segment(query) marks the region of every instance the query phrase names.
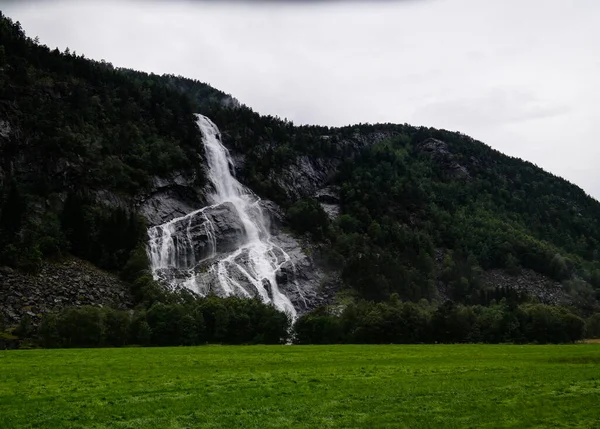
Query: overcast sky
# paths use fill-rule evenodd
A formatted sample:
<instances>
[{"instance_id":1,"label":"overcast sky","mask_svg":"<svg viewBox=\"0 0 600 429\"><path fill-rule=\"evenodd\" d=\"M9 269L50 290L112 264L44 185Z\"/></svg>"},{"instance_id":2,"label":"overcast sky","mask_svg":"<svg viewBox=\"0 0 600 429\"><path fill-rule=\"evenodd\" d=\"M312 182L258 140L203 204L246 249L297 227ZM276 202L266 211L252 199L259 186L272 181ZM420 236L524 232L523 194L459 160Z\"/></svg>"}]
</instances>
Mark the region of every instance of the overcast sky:
<instances>
[{"instance_id":1,"label":"overcast sky","mask_svg":"<svg viewBox=\"0 0 600 429\"><path fill-rule=\"evenodd\" d=\"M232 95L259 112L288 118L296 122L337 126L360 122L395 122L430 126L463 132L507 154L524 158L579 185L600 200L600 138L600 0L452 0L264 2L187 1L1 1L0 6L3 12L21 23L28 34L51 47L70 48L91 58L107 60L113 64L158 73L174 73L204 81Z\"/></svg>"}]
</instances>

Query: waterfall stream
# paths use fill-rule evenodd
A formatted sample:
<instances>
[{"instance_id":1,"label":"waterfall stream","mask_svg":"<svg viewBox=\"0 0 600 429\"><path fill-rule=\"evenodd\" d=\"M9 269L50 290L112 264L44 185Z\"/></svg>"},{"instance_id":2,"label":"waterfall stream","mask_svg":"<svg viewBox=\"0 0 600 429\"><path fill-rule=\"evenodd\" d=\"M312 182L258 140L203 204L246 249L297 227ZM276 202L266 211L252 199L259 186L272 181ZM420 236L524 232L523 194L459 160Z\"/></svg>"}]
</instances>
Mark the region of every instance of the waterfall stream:
<instances>
[{"instance_id":1,"label":"waterfall stream","mask_svg":"<svg viewBox=\"0 0 600 429\"><path fill-rule=\"evenodd\" d=\"M259 297L263 302L270 302L277 308L295 318L297 313L288 297L279 290L277 283L277 274L283 265L290 262L290 256L280 247L274 244L269 233L268 220L261 208L259 199L232 175L233 163L229 152L221 142L218 127L205 116L197 115L197 123L202 133L208 167L208 177L214 189L209 196L209 206L149 229L149 256L154 277L163 281L173 287L185 287L203 295L213 292L221 296ZM216 224L216 213L228 213L234 221L226 225L230 230L236 226L232 248L221 252L219 229L223 223Z\"/></svg>"}]
</instances>

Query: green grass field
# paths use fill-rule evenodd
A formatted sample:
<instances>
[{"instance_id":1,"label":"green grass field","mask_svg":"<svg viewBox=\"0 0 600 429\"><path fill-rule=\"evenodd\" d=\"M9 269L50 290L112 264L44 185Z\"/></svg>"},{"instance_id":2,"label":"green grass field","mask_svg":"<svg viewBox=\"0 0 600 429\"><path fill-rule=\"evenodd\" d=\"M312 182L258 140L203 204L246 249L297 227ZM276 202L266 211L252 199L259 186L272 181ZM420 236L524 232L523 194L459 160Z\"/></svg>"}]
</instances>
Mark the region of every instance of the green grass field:
<instances>
[{"instance_id":1,"label":"green grass field","mask_svg":"<svg viewBox=\"0 0 600 429\"><path fill-rule=\"evenodd\" d=\"M453 345L393 346L276 346L165 348L5 351L0 353L0 428L113 428L324 428L333 427L348 428L515 427L561 427L600 428L600 344L563 346Z\"/></svg>"}]
</instances>

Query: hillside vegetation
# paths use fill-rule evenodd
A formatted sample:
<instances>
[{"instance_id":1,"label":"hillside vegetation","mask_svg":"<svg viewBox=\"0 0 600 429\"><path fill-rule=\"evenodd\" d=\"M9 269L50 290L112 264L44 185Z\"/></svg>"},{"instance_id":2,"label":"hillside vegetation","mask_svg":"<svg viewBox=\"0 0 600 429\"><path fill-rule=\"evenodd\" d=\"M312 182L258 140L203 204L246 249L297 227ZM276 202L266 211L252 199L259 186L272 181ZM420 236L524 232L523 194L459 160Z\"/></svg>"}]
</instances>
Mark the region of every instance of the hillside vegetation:
<instances>
[{"instance_id":1,"label":"hillside vegetation","mask_svg":"<svg viewBox=\"0 0 600 429\"><path fill-rule=\"evenodd\" d=\"M26 36L20 24L0 15L0 264L35 274L43 262L74 255L121 276L131 287L136 306L142 313L159 303L185 305L181 297L169 297L147 276L148 262L145 255L146 221L140 214L140 203L160 180L181 177L198 189L206 184L201 138L192 113L206 114L222 129L224 141L240 162L238 168L241 181L262 197L274 201L287 212L287 225L308 240L315 257L328 272L340 273L342 296L349 297L363 326L368 324L367 315L399 303L420 302L429 317L445 309L444 300L477 313L494 306L534 308L540 298L509 286L494 289L482 281L482 272L503 269L517 278L522 269L533 270L556 282L564 293L555 315L589 319L600 308L600 203L574 185L527 162L504 155L461 133L395 124L362 124L338 128L296 125L285 119L260 115L224 93L200 82L170 75L161 76L113 67L110 63L89 60L73 52L53 50ZM330 218L312 191L295 192L287 174L307 162L318 162L324 179L314 186L334 189L341 215ZM340 311L320 308L307 319L325 317L335 325ZM346 330L340 341L357 341ZM237 310L231 307L229 316L234 321Z\"/></svg>"},{"instance_id":2,"label":"hillside vegetation","mask_svg":"<svg viewBox=\"0 0 600 429\"><path fill-rule=\"evenodd\" d=\"M315 241L324 243L330 261L342 268L345 281L365 298L379 300L396 293L406 299L433 298L438 280L448 284L452 299L476 303L481 301L483 292L479 280L480 271L501 267L516 275L521 268L528 268L564 283L579 305L593 312L600 285L600 203L576 186L527 162L506 156L465 135L448 131L391 124L359 125L336 129L321 127L294 127L290 122L257 115L248 109L222 109L212 114L232 137L232 147L246 156L243 173L247 182L289 210L291 225L300 233L309 233ZM284 171L298 158L306 155L315 158L342 158L341 166L327 183L338 188L341 205L341 216L331 222L313 198L292 201L271 171ZM348 155L348 142L362 135L371 135L385 133L394 136ZM436 267L436 259L441 259L442 267Z\"/></svg>"}]
</instances>

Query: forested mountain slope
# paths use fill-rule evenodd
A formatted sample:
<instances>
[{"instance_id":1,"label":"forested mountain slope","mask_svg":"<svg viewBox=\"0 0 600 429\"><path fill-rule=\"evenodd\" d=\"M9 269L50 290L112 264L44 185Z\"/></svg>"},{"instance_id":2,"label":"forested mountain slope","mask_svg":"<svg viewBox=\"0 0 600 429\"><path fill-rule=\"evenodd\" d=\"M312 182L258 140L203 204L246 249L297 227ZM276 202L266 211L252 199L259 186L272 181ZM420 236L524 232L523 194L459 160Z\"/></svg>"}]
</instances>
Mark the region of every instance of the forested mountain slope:
<instances>
[{"instance_id":1,"label":"forested mountain slope","mask_svg":"<svg viewBox=\"0 0 600 429\"><path fill-rule=\"evenodd\" d=\"M463 134L434 129L390 124L360 125L337 128L303 126L295 127L289 122L258 115L246 108L212 110L211 114L229 133L229 144L241 157L240 173L253 188L287 208L291 224L297 231L310 233L315 241L323 243L329 259L342 269L346 283L370 299L384 299L395 292L405 299L433 298L440 281L453 299L478 302L482 292L481 270L505 269L516 276L522 268L531 269L564 284L568 292L573 292L579 304L592 306L600 286L600 203L576 186L527 162L507 156ZM333 221L323 214L317 200L325 204L332 199L339 204L342 214Z\"/></svg>"},{"instance_id":2,"label":"forested mountain slope","mask_svg":"<svg viewBox=\"0 0 600 429\"><path fill-rule=\"evenodd\" d=\"M288 120L257 114L228 95L199 82L176 76L160 76L115 68L108 63L92 61L74 53L52 50L27 37L19 25L0 15L0 264L24 271L37 271L42 261L75 255L119 275L133 285L133 295L141 302L157 291L148 276L139 277L145 266L146 226L154 221L146 212L154 195L180 203L180 213L203 202L202 190L207 183L200 135L193 114L199 112L211 118L223 132L223 140L234 156L239 180L263 198L276 202L286 214L282 221L308 241L307 245L324 270L339 274L341 289L347 289L355 300L451 301L487 305L492 298L513 297L510 279L536 271L562 290L565 303L586 317L597 309L600 286L600 203L574 185L527 162L504 155L463 134L408 125L364 124L344 127L296 126ZM507 272L509 284L500 289L485 281L500 272ZM527 290L519 290L519 300L527 300Z\"/></svg>"}]
</instances>

